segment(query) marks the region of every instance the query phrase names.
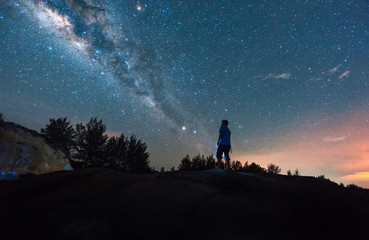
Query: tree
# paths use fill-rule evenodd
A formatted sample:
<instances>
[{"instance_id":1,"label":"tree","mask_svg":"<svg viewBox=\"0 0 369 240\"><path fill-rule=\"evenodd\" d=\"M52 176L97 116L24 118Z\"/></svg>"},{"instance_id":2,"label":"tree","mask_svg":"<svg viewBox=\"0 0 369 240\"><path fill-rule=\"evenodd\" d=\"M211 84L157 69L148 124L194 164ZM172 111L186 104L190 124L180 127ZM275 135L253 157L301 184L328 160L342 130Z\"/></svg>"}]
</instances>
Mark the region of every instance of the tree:
<instances>
[{"instance_id":1,"label":"tree","mask_svg":"<svg viewBox=\"0 0 369 240\"><path fill-rule=\"evenodd\" d=\"M192 158L191 165L191 169L196 170L203 170L205 169L206 161L204 155L200 156L200 154L197 155Z\"/></svg>"},{"instance_id":2,"label":"tree","mask_svg":"<svg viewBox=\"0 0 369 240\"><path fill-rule=\"evenodd\" d=\"M117 140L117 153L118 169L119 169L123 171L127 171L127 157L128 139L124 136L123 132Z\"/></svg>"},{"instance_id":3,"label":"tree","mask_svg":"<svg viewBox=\"0 0 369 240\"><path fill-rule=\"evenodd\" d=\"M191 160L189 154L187 154L181 161L181 162L178 167L178 170L183 171L191 170Z\"/></svg>"},{"instance_id":4,"label":"tree","mask_svg":"<svg viewBox=\"0 0 369 240\"><path fill-rule=\"evenodd\" d=\"M86 128L82 123L80 123L76 125L75 130L75 143L74 147L73 156L74 159L76 164L75 164L77 168L83 168L87 166L87 157Z\"/></svg>"},{"instance_id":5,"label":"tree","mask_svg":"<svg viewBox=\"0 0 369 240\"><path fill-rule=\"evenodd\" d=\"M267 173L272 174L279 174L282 170L280 167L274 164L270 163L269 165L268 163L267 169Z\"/></svg>"},{"instance_id":6,"label":"tree","mask_svg":"<svg viewBox=\"0 0 369 240\"><path fill-rule=\"evenodd\" d=\"M4 117L3 113L0 113L0 123L3 122L4 122Z\"/></svg>"},{"instance_id":7,"label":"tree","mask_svg":"<svg viewBox=\"0 0 369 240\"><path fill-rule=\"evenodd\" d=\"M211 155L207 156L206 159L206 169L211 169L215 168L215 159L212 153Z\"/></svg>"},{"instance_id":8,"label":"tree","mask_svg":"<svg viewBox=\"0 0 369 240\"><path fill-rule=\"evenodd\" d=\"M247 172L248 168L249 170L249 165L247 160L244 164L244 165L242 169L243 172Z\"/></svg>"},{"instance_id":9,"label":"tree","mask_svg":"<svg viewBox=\"0 0 369 240\"><path fill-rule=\"evenodd\" d=\"M299 170L297 169L296 168L293 175L296 176L300 176Z\"/></svg>"},{"instance_id":10,"label":"tree","mask_svg":"<svg viewBox=\"0 0 369 240\"><path fill-rule=\"evenodd\" d=\"M127 167L129 172L145 173L151 171L151 169L149 166L149 153L146 152L147 147L145 143L140 140L137 140L136 136L132 135L129 139L128 142L127 147L128 145L127 152Z\"/></svg>"},{"instance_id":11,"label":"tree","mask_svg":"<svg viewBox=\"0 0 369 240\"><path fill-rule=\"evenodd\" d=\"M287 176L292 176L292 174L291 170L288 170L287 172Z\"/></svg>"},{"instance_id":12,"label":"tree","mask_svg":"<svg viewBox=\"0 0 369 240\"><path fill-rule=\"evenodd\" d=\"M109 137L105 134L106 130L106 126L102 122L102 120L98 121L96 117L95 118L91 118L89 122L85 126L81 123L76 125L76 154L75 156L79 161L83 162L85 167L102 167L104 164L106 142Z\"/></svg>"},{"instance_id":13,"label":"tree","mask_svg":"<svg viewBox=\"0 0 369 240\"><path fill-rule=\"evenodd\" d=\"M124 135L123 133L118 137L112 137L108 139L106 146L106 161L105 166L115 169L123 171L127 171L127 139Z\"/></svg>"},{"instance_id":14,"label":"tree","mask_svg":"<svg viewBox=\"0 0 369 240\"><path fill-rule=\"evenodd\" d=\"M248 172L261 174L266 173L266 169L263 168L259 165L253 162L250 165L249 164L245 170L244 168L245 172Z\"/></svg>"},{"instance_id":15,"label":"tree","mask_svg":"<svg viewBox=\"0 0 369 240\"><path fill-rule=\"evenodd\" d=\"M355 190L363 189L363 188L357 185L353 184L349 184L345 187L348 189Z\"/></svg>"},{"instance_id":16,"label":"tree","mask_svg":"<svg viewBox=\"0 0 369 240\"><path fill-rule=\"evenodd\" d=\"M239 161L232 161L231 164L231 169L235 171L242 171L243 167L242 169L242 163Z\"/></svg>"},{"instance_id":17,"label":"tree","mask_svg":"<svg viewBox=\"0 0 369 240\"><path fill-rule=\"evenodd\" d=\"M72 124L68 121L66 117L64 118L53 119L49 119L49 124L46 125L46 127L41 129L41 134L45 135L46 138L48 142L54 146L55 148L59 149L65 154L68 159L72 159L71 158L72 149L74 145L75 131L73 128Z\"/></svg>"},{"instance_id":18,"label":"tree","mask_svg":"<svg viewBox=\"0 0 369 240\"><path fill-rule=\"evenodd\" d=\"M110 168L115 169L119 169L119 165L118 146L118 137L112 137L107 140L105 151L106 151L105 153L106 157L104 166Z\"/></svg>"}]
</instances>

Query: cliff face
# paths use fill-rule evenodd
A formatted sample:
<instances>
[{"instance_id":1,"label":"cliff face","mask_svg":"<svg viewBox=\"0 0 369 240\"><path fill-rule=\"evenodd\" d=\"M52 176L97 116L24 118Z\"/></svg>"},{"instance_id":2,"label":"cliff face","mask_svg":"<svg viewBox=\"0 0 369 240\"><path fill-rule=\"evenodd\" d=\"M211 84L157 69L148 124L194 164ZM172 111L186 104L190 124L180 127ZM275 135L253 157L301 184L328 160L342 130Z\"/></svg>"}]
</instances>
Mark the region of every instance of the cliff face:
<instances>
[{"instance_id":1,"label":"cliff face","mask_svg":"<svg viewBox=\"0 0 369 240\"><path fill-rule=\"evenodd\" d=\"M8 173L9 171L13 173L20 174L32 173L33 174L41 174L65 170L73 170L68 160L61 151L53 148L47 143L45 138L35 131L28 129L16 124L7 122L0 122L0 174Z\"/></svg>"}]
</instances>

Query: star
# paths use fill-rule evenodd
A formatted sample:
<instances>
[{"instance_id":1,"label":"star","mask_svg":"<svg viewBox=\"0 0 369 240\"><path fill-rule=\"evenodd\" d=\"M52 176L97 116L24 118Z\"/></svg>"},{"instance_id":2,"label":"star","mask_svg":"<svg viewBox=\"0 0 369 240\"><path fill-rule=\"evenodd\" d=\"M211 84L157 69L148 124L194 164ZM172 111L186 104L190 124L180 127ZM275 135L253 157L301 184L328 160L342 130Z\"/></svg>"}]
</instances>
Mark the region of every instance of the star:
<instances>
[{"instance_id":1,"label":"star","mask_svg":"<svg viewBox=\"0 0 369 240\"><path fill-rule=\"evenodd\" d=\"M231 131L235 160L252 162L251 156L262 165L274 160L284 168L298 164L306 174L316 175L316 171L325 167L306 156L312 155L305 152L290 161L289 150L312 146L321 139L338 139L346 129L357 129L358 140L347 137L344 141L330 142L325 144L340 144L339 150L349 146L356 146L350 152L355 152L344 166L336 160L333 152L324 153L322 144L311 150L318 159L323 159L333 179L342 175L347 165L362 166L365 153L360 146L359 139L367 141L367 121L355 122L362 118L368 120L369 109L368 80L369 58L365 46L369 46L368 33L369 5L365 3L350 4L340 1L315 2L297 1L293 4L252 0L235 4L231 1L214 2L202 1L158 1L154 4L150 1L125 1L43 0L35 1L5 0L0 3L3 7L0 16L1 27L0 76L0 110L7 119L37 130L44 127L50 117L66 116L76 123L84 122L91 117L103 118L110 132L132 134L147 141L150 151L150 160L154 166L170 168L180 160L179 156L193 153L214 154L214 141L217 137L221 120L228 119ZM182 146L179 151L175 144ZM304 139L297 136L309 136ZM366 169L354 169L358 172Z\"/></svg>"}]
</instances>

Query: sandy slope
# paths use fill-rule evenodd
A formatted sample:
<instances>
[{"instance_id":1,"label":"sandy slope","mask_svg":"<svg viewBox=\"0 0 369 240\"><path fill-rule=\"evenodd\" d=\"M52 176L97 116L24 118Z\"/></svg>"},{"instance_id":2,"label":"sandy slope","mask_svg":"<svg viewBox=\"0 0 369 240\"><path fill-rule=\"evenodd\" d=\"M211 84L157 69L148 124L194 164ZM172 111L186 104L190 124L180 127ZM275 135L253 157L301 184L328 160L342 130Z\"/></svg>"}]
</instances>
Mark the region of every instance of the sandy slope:
<instances>
[{"instance_id":1,"label":"sandy slope","mask_svg":"<svg viewBox=\"0 0 369 240\"><path fill-rule=\"evenodd\" d=\"M18 174L24 174L28 173L37 174L41 174L66 170L73 170L68 160L60 150L57 150L47 143L45 137L33 130L28 129L20 125L9 122L0 122L0 173L14 172Z\"/></svg>"},{"instance_id":2,"label":"sandy slope","mask_svg":"<svg viewBox=\"0 0 369 240\"><path fill-rule=\"evenodd\" d=\"M72 172L61 172L37 176L31 175L22 176L22 180L10 182L0 181L0 199L2 216L0 224L1 238L24 239L189 239L369 239L369 233L366 229L369 219L369 190L359 190L355 191L341 188L332 182L305 177L294 177L276 176L272 177L248 176L235 173L225 173L221 170L163 173L144 175L127 174L105 169L86 169Z\"/></svg>"}]
</instances>

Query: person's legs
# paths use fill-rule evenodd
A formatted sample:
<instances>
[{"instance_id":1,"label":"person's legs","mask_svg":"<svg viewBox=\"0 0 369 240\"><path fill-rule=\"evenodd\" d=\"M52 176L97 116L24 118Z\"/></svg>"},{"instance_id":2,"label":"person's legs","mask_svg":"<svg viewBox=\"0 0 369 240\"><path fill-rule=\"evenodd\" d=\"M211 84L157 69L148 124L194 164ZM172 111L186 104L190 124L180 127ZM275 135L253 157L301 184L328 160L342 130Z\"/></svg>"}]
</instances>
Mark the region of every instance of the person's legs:
<instances>
[{"instance_id":1,"label":"person's legs","mask_svg":"<svg viewBox=\"0 0 369 240\"><path fill-rule=\"evenodd\" d=\"M229 170L230 168L230 161L231 160L227 159L225 161L225 170Z\"/></svg>"},{"instance_id":2,"label":"person's legs","mask_svg":"<svg viewBox=\"0 0 369 240\"><path fill-rule=\"evenodd\" d=\"M218 162L217 160L217 167L215 167L221 169L221 158L217 158Z\"/></svg>"},{"instance_id":3,"label":"person's legs","mask_svg":"<svg viewBox=\"0 0 369 240\"><path fill-rule=\"evenodd\" d=\"M230 146L225 146L224 153L226 159L225 160L226 164L225 165L225 169L228 170L230 169L230 158L229 156Z\"/></svg>"},{"instance_id":4,"label":"person's legs","mask_svg":"<svg viewBox=\"0 0 369 240\"><path fill-rule=\"evenodd\" d=\"M222 145L219 145L217 151L216 155L217 159L217 168L220 168L218 169L222 168L222 164L221 164L222 162L223 150L224 152L223 147Z\"/></svg>"}]
</instances>

